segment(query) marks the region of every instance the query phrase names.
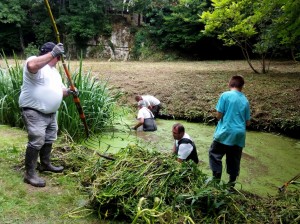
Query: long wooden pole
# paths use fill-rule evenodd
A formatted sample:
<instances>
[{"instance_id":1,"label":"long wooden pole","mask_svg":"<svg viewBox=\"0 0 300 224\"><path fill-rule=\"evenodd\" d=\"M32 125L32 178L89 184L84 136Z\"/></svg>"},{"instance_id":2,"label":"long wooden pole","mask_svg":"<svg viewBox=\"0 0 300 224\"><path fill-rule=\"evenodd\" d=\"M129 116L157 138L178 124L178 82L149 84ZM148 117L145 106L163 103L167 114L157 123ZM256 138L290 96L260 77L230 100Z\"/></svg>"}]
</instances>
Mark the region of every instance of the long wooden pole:
<instances>
[{"instance_id":1,"label":"long wooden pole","mask_svg":"<svg viewBox=\"0 0 300 224\"><path fill-rule=\"evenodd\" d=\"M88 139L89 135L89 131L86 120L85 115L81 106L79 97L74 94L73 95L73 100L77 108L80 118L84 125L86 136ZM56 37L57 41L57 43L60 43L60 36L51 10L48 0L44 0L47 10L49 14ZM75 87L72 81L70 74L68 70L63 56L62 55L61 59L63 67L69 83L71 91L75 91Z\"/></svg>"}]
</instances>

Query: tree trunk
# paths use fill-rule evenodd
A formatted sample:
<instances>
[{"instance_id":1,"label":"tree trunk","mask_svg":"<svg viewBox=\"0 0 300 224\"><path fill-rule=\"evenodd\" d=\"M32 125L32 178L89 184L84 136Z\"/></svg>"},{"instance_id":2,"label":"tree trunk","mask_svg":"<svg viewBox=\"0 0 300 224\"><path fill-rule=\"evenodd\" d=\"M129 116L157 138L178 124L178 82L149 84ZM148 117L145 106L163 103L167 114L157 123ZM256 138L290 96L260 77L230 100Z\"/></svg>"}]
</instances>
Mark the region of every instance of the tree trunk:
<instances>
[{"instance_id":1,"label":"tree trunk","mask_svg":"<svg viewBox=\"0 0 300 224\"><path fill-rule=\"evenodd\" d=\"M259 73L253 66L250 59L247 49L240 45L240 47L242 51L244 57L252 70L257 74L259 74Z\"/></svg>"},{"instance_id":2,"label":"tree trunk","mask_svg":"<svg viewBox=\"0 0 300 224\"><path fill-rule=\"evenodd\" d=\"M266 68L265 61L265 55L262 55L262 73L265 74L266 72L265 66Z\"/></svg>"},{"instance_id":3,"label":"tree trunk","mask_svg":"<svg viewBox=\"0 0 300 224\"><path fill-rule=\"evenodd\" d=\"M18 26L19 34L20 45L23 52L25 51L24 40L23 36L22 29L23 28L19 27Z\"/></svg>"},{"instance_id":4,"label":"tree trunk","mask_svg":"<svg viewBox=\"0 0 300 224\"><path fill-rule=\"evenodd\" d=\"M296 49L293 47L292 46L290 50L291 52L291 56L293 60L293 61L297 62L297 59L296 59L294 51Z\"/></svg>"},{"instance_id":5,"label":"tree trunk","mask_svg":"<svg viewBox=\"0 0 300 224\"><path fill-rule=\"evenodd\" d=\"M139 12L138 17L138 26L142 25L141 24L141 14Z\"/></svg>"}]
</instances>

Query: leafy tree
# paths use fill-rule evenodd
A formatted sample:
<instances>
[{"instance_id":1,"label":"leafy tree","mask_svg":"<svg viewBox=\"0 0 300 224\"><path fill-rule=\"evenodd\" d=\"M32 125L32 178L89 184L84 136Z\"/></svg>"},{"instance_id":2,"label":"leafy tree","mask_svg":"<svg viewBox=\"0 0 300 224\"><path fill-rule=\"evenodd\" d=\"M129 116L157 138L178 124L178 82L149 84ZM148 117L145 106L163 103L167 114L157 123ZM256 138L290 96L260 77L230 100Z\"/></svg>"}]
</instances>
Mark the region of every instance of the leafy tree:
<instances>
[{"instance_id":1,"label":"leafy tree","mask_svg":"<svg viewBox=\"0 0 300 224\"><path fill-rule=\"evenodd\" d=\"M68 1L67 7L61 10L61 14L58 20L58 24L61 24L65 26L64 29L66 40L67 43L72 44L73 40L78 47L79 45L80 50L84 50L88 41L92 39L97 40L97 37L101 34L108 35L111 31L111 24L109 18L106 14L106 10L109 5L106 1L100 0L89 0L85 1L79 0Z\"/></svg>"},{"instance_id":2,"label":"leafy tree","mask_svg":"<svg viewBox=\"0 0 300 224\"><path fill-rule=\"evenodd\" d=\"M34 33L35 41L37 44L39 46L46 42L53 41L51 42L56 42L56 38L53 29L46 7L44 3L44 1L37 1L32 4L30 12L32 13L28 14L28 18L31 24L32 28L32 32ZM51 10L55 18L57 14L58 10L57 9L58 5L53 5L52 2L54 1L49 1L49 4L51 4ZM59 24L58 27L60 28Z\"/></svg>"},{"instance_id":3,"label":"leafy tree","mask_svg":"<svg viewBox=\"0 0 300 224\"><path fill-rule=\"evenodd\" d=\"M193 47L193 45L203 38L203 34L199 32L205 26L199 20L199 16L205 9L207 5L207 2L203 0L179 0L179 3L171 7L171 14L166 14L163 18L163 23L161 29L163 45L173 47L184 49Z\"/></svg>"},{"instance_id":4,"label":"leafy tree","mask_svg":"<svg viewBox=\"0 0 300 224\"><path fill-rule=\"evenodd\" d=\"M204 27L203 23L199 21L199 16L209 5L208 1L204 0L180 0L178 1L168 1L168 3L162 4L158 4L158 1L155 0L156 4L152 3L152 8L144 16L145 25L150 35L149 36L156 45L161 49L166 50L170 50L180 52L188 52L198 47L194 47L201 45L201 41L205 36L199 32Z\"/></svg>"},{"instance_id":5,"label":"leafy tree","mask_svg":"<svg viewBox=\"0 0 300 224\"><path fill-rule=\"evenodd\" d=\"M69 53L76 55L81 50L85 50L89 40L97 41L100 35L111 36L112 23L114 15L127 12L131 14L135 13L139 14L140 21L145 22L139 24L144 26L143 32L148 31L147 35L142 35L151 45L155 45L160 49L166 50L171 49L180 52L195 50L200 46L204 53L206 44L217 49L220 43L215 40L216 35L226 46L239 46L252 69L258 73L252 64L251 59L253 53L260 56L262 64L262 72L266 72L266 60L279 53L290 51L294 59L299 58L300 32L299 26L300 2L296 0L203 0L89 0L85 1L77 0L48 0L59 30L61 39ZM0 48L11 51L23 52L29 44L39 46L44 42L56 40L50 20L43 0L1 0L0 5ZM198 31L205 29L204 33ZM201 20L198 19L201 14Z\"/></svg>"},{"instance_id":6,"label":"leafy tree","mask_svg":"<svg viewBox=\"0 0 300 224\"><path fill-rule=\"evenodd\" d=\"M99 34L109 34L111 30L111 25L108 12L110 8L116 5L118 1L90 0L86 1L74 0L49 0L50 7L57 24L60 33L61 39L65 44L66 48L73 48L73 44L80 47L86 46L86 43L93 38L96 39ZM5 0L0 2L0 26L1 30L0 37L1 48L5 47L7 49L18 49L20 48L24 51L26 45L32 42L39 45L47 41L56 41L55 35L43 0ZM19 32L15 32L17 28Z\"/></svg>"},{"instance_id":7,"label":"leafy tree","mask_svg":"<svg viewBox=\"0 0 300 224\"><path fill-rule=\"evenodd\" d=\"M299 9L293 9L297 5L296 1L290 0L280 1L282 0L250 0L242 0L238 1L230 0L212 0L212 7L211 11L202 12L201 19L205 24L205 29L204 33L209 34L217 34L218 38L224 41L224 44L230 46L235 45L239 46L242 51L244 56L251 68L256 73L260 72L253 67L250 55L252 52L257 53L261 56L262 71L264 74L267 70L265 61L268 55L272 54L277 50L280 43L284 47L297 45L297 37L299 37L299 31L296 27L299 23ZM284 41L288 39L289 41Z\"/></svg>"},{"instance_id":8,"label":"leafy tree","mask_svg":"<svg viewBox=\"0 0 300 224\"><path fill-rule=\"evenodd\" d=\"M210 11L203 12L201 16L202 21L205 23L205 28L204 33L208 34L215 33L217 34L219 39L223 40L225 45L229 46L236 45L240 47L242 51L245 58L254 72L259 73L253 66L251 62L249 54L248 49L253 47L250 41L258 32L255 26L257 19L252 17L254 11L255 5L255 1L245 0L238 1L228 0L212 0L212 10Z\"/></svg>"},{"instance_id":9,"label":"leafy tree","mask_svg":"<svg viewBox=\"0 0 300 224\"><path fill-rule=\"evenodd\" d=\"M11 51L6 55L11 54L12 49L14 51L20 52L20 48L23 53L28 44L34 43L39 46L46 41L54 41L53 34L51 24L49 20L48 14L45 8L44 1L40 0L6 0L0 2L0 26L1 30L0 37L1 48L2 48L6 51Z\"/></svg>"},{"instance_id":10,"label":"leafy tree","mask_svg":"<svg viewBox=\"0 0 300 224\"><path fill-rule=\"evenodd\" d=\"M279 40L280 45L290 49L293 59L296 60L297 58L300 59L300 28L299 30L300 24L300 1L294 0L264 0L270 5L275 5L271 12L277 11L278 16L274 17L273 22L273 26L271 27L272 37L276 36Z\"/></svg>"},{"instance_id":11,"label":"leafy tree","mask_svg":"<svg viewBox=\"0 0 300 224\"><path fill-rule=\"evenodd\" d=\"M162 8L167 7L174 4L177 4L178 0L124 0L124 8L127 8L129 12L136 13L140 13L144 15L152 11L152 9Z\"/></svg>"},{"instance_id":12,"label":"leafy tree","mask_svg":"<svg viewBox=\"0 0 300 224\"><path fill-rule=\"evenodd\" d=\"M1 29L0 40L2 48L13 49L15 45L19 45L24 51L24 41L22 27L27 21L26 16L28 8L28 4L30 4L30 1L10 0L2 0L0 3L0 27Z\"/></svg>"}]
</instances>

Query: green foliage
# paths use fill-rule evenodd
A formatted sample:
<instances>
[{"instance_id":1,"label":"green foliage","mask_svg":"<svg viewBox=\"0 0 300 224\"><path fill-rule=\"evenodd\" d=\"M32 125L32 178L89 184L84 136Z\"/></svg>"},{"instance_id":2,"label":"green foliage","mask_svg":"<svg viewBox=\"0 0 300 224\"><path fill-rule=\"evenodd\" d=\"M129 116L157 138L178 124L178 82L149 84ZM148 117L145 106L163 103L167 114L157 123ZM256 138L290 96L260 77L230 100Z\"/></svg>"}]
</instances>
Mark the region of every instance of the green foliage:
<instances>
[{"instance_id":1,"label":"green foliage","mask_svg":"<svg viewBox=\"0 0 300 224\"><path fill-rule=\"evenodd\" d=\"M168 7L169 5L174 4L178 1L176 0L132 0L128 1L124 4L124 8L126 8L131 12L143 14L146 14L150 12L154 9L160 8L164 8L166 6Z\"/></svg>"},{"instance_id":2,"label":"green foliage","mask_svg":"<svg viewBox=\"0 0 300 224\"><path fill-rule=\"evenodd\" d=\"M26 36L28 32L25 28L28 28L27 24L30 23L28 19L28 6L32 5L32 0L21 1L19 0L4 0L0 2L0 48L9 54L13 54L13 51L18 52L24 48L23 45L24 36Z\"/></svg>"},{"instance_id":3,"label":"green foliage","mask_svg":"<svg viewBox=\"0 0 300 224\"><path fill-rule=\"evenodd\" d=\"M141 29L135 33L134 40L134 45L131 51L132 58L136 60L146 60L157 61L164 60L171 57L164 53L166 53L167 52L162 52L161 50L155 41L151 38L149 33L147 29L145 28L146 29Z\"/></svg>"},{"instance_id":4,"label":"green foliage","mask_svg":"<svg viewBox=\"0 0 300 224\"><path fill-rule=\"evenodd\" d=\"M163 23L160 29L162 36L162 45L166 47L166 46L173 47L181 49L191 48L204 36L200 31L204 26L199 20L199 16L207 7L206 1L200 0L182 0L177 4L170 8L171 13L163 16Z\"/></svg>"},{"instance_id":5,"label":"green foliage","mask_svg":"<svg viewBox=\"0 0 300 224\"><path fill-rule=\"evenodd\" d=\"M26 58L32 55L38 55L39 53L39 49L35 44L31 43L29 43L27 47L25 49L24 53L26 57Z\"/></svg>"},{"instance_id":6,"label":"green foliage","mask_svg":"<svg viewBox=\"0 0 300 224\"><path fill-rule=\"evenodd\" d=\"M80 92L80 101L84 112L86 117L87 124L91 133L98 133L102 131L106 126L111 126L113 122L115 114L115 108L117 99L121 96L121 93L117 91L114 91L108 87L107 80L101 80L97 79L93 76L91 71L84 73L82 69L82 60L80 66L77 71L72 74L72 79L73 83ZM82 122L79 118L78 110L76 106L73 102L73 97L68 97L64 99L64 100L60 109L58 113L58 121L61 131L68 132L69 135L76 139L80 138L84 136L84 128ZM67 86L68 86L66 78L65 80Z\"/></svg>"},{"instance_id":7,"label":"green foliage","mask_svg":"<svg viewBox=\"0 0 300 224\"><path fill-rule=\"evenodd\" d=\"M4 56L1 56L5 62L7 67L4 69L0 68L0 123L18 127L23 127L23 122L20 113L19 105L18 101L20 93L22 82L22 68L19 63L16 57L15 60L15 66L9 66L8 62Z\"/></svg>"},{"instance_id":8,"label":"green foliage","mask_svg":"<svg viewBox=\"0 0 300 224\"><path fill-rule=\"evenodd\" d=\"M23 3L18 0L2 0L0 3L0 22L5 24L6 23L15 23L21 25L19 24L23 23L26 17L26 12L23 10L22 5L24 5Z\"/></svg>"},{"instance_id":9,"label":"green foliage","mask_svg":"<svg viewBox=\"0 0 300 224\"><path fill-rule=\"evenodd\" d=\"M204 33L217 35L219 39L223 40L224 44L229 46L236 45L240 47L245 57L253 70L257 72L250 63L250 59L248 49L255 53L258 53L262 59L262 71L265 72L265 63L264 61L267 55L270 55L277 51L282 51L282 47L295 49L295 48L299 43L299 28L299 14L299 3L290 0L280 1L274 1L268 0L260 1L254 0L256 1L243 0L238 2L230 0L213 0L213 7L211 11L202 12L201 18L205 25L205 29Z\"/></svg>"},{"instance_id":10,"label":"green foliage","mask_svg":"<svg viewBox=\"0 0 300 224\"><path fill-rule=\"evenodd\" d=\"M100 36L111 36L112 24L117 14L129 13L131 17L135 13L141 16L142 25L147 27L149 34L147 38L151 38L150 42L156 46L157 50L167 50L178 51L182 53L197 51L199 49L206 49L207 39L212 46L216 41L216 37L224 41L224 44L229 46L238 45L249 59L247 50L256 53L264 59L268 56L277 54L286 56L287 51L291 52L293 59L299 58L299 1L291 0L256 0L252 1L248 0L235 1L231 0L138 0L131 1L113 0L92 0L84 1L76 0L54 1L49 0L50 6L58 28L61 39L71 57L79 57L81 51L85 51L89 41L97 41ZM43 1L25 0L3 0L0 4L0 46L9 56L13 52L22 53L30 42L38 46L48 41L55 41L56 39L46 8ZM205 22L205 33L201 32ZM198 19L202 13L202 20ZM144 52L145 56L151 52ZM209 36L205 39L204 34Z\"/></svg>"},{"instance_id":11,"label":"green foliage","mask_svg":"<svg viewBox=\"0 0 300 224\"><path fill-rule=\"evenodd\" d=\"M199 0L182 0L175 3L163 4L153 4L153 8L145 13L145 20L147 21L145 25L149 33L148 38L151 38L151 41L155 43L158 49L187 51L194 48L199 42L202 39L203 35L200 31L203 27L203 25L199 20L199 16L206 7L207 9L207 1Z\"/></svg>"},{"instance_id":12,"label":"green foliage","mask_svg":"<svg viewBox=\"0 0 300 224\"><path fill-rule=\"evenodd\" d=\"M90 39L97 38L99 34L106 35L110 34L111 31L110 16L106 13L109 7L120 5L120 2L109 2L102 0L98 0L78 1L49 1L50 6L60 34L62 42L66 43L64 47L73 49L75 44L79 53L81 49ZM56 35L53 30L49 16L43 1L24 0L26 1L17 0L7 1L5 0L0 2L0 22L1 32L0 37L1 43L0 48L5 47L6 53L9 47L19 51L20 47L26 46L28 43L33 42L38 45L48 41L56 42ZM12 35L14 35L14 44L10 45ZM17 33L15 28L19 29Z\"/></svg>"},{"instance_id":13,"label":"green foliage","mask_svg":"<svg viewBox=\"0 0 300 224\"><path fill-rule=\"evenodd\" d=\"M131 51L132 57L137 60L141 59L145 57L145 53L147 56L147 52L145 52L145 42L148 40L147 35L148 35L146 30L142 29L135 33L134 40L134 45Z\"/></svg>"},{"instance_id":14,"label":"green foliage","mask_svg":"<svg viewBox=\"0 0 300 224\"><path fill-rule=\"evenodd\" d=\"M91 177L91 185L90 189L91 199L91 203L94 209L98 211L100 218L124 218L141 222L148 219L157 220L163 220L168 223L172 221L176 222L197 205L180 203L184 198L188 198L188 194L195 191L205 185L206 175L199 170L194 162L185 163L181 166L174 158L168 158L167 156L155 151L151 152L140 147L134 144L130 144L127 148L121 150L113 157L117 160L113 162L107 162L100 159L101 165L99 167L96 162L95 167L86 169L87 173L82 176ZM203 201L205 207L210 205L210 199Z\"/></svg>"},{"instance_id":15,"label":"green foliage","mask_svg":"<svg viewBox=\"0 0 300 224\"><path fill-rule=\"evenodd\" d=\"M292 51L292 55L296 60L296 55L300 53L299 44L300 46L300 29L299 31L300 21L299 17L300 11L300 1L289 0L279 1L280 0L273 1L265 0L264 3L270 6L267 8L272 15L272 24L270 27L270 31L272 34L272 38L276 38L281 46L287 48Z\"/></svg>"},{"instance_id":16,"label":"green foliage","mask_svg":"<svg viewBox=\"0 0 300 224\"><path fill-rule=\"evenodd\" d=\"M219 39L223 40L225 44L229 46L234 45L241 45L257 33L255 25L256 20L254 20L250 17L253 12L253 1L244 0L236 2L231 0L212 0L213 11L206 11L202 13L201 18L205 25L205 33L210 33L217 32Z\"/></svg>"},{"instance_id":17,"label":"green foliage","mask_svg":"<svg viewBox=\"0 0 300 224\"><path fill-rule=\"evenodd\" d=\"M76 0L74 1L70 1L68 6L60 17L58 21L63 24L65 24L65 29L68 33L68 35L72 36L78 45L84 45L91 39L98 36L100 33L104 35L111 32L111 27L106 25L109 21L107 16L105 14L105 5L106 7L105 1L93 0L84 1Z\"/></svg>"}]
</instances>

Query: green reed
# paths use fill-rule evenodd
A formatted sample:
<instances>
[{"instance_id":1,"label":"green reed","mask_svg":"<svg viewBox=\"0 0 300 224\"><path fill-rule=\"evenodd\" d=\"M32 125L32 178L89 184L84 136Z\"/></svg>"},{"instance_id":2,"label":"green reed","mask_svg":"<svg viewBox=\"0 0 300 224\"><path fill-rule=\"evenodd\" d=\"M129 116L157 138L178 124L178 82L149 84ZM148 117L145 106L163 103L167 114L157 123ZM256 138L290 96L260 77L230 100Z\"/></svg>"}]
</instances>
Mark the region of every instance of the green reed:
<instances>
[{"instance_id":1,"label":"green reed","mask_svg":"<svg viewBox=\"0 0 300 224\"><path fill-rule=\"evenodd\" d=\"M23 123L20 112L18 101L20 93L22 82L22 72L23 70L19 62L15 56L14 61L14 66L9 65L8 61L5 57L1 57L5 64L5 68L0 68L0 123L9 125L17 127L23 127Z\"/></svg>"},{"instance_id":2,"label":"green reed","mask_svg":"<svg viewBox=\"0 0 300 224\"><path fill-rule=\"evenodd\" d=\"M82 67L82 60L79 67L72 75L72 80L75 87L79 90L79 94L80 102L84 112L86 119L88 127L91 133L98 133L109 126L112 126L115 116L116 107L116 103L118 99L121 95L121 93L110 88L107 80L100 80L94 77L92 71L84 73ZM81 120L80 120L78 111L72 97L68 97L64 99L64 100L58 114L58 121L60 125L60 130L67 133L76 139L84 137L84 128ZM64 81L66 86L68 86L67 80L64 75Z\"/></svg>"}]
</instances>

